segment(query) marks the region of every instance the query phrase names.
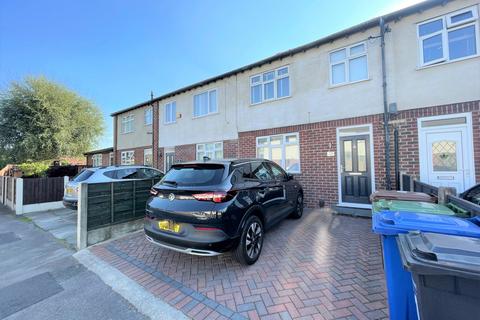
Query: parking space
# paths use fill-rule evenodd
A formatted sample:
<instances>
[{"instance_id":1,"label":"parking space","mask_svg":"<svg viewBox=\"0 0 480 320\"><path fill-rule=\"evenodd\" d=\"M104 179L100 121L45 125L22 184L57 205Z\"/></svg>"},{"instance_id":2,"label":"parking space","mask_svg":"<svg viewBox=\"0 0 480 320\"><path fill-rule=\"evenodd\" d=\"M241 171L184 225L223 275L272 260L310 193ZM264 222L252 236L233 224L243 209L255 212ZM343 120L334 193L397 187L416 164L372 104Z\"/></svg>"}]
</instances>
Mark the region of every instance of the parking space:
<instances>
[{"instance_id":1,"label":"parking space","mask_svg":"<svg viewBox=\"0 0 480 320\"><path fill-rule=\"evenodd\" d=\"M388 314L379 238L371 232L371 220L337 215L326 209L306 210L302 220L286 220L266 234L262 255L255 265L248 267L238 264L229 253L215 257L201 257L186 255L155 246L146 241L142 232L90 248L93 253L141 285L147 290L194 319L255 318L274 319L307 318L322 319L387 319Z\"/></svg>"},{"instance_id":2,"label":"parking space","mask_svg":"<svg viewBox=\"0 0 480 320\"><path fill-rule=\"evenodd\" d=\"M54 237L67 243L70 247L75 248L76 246L77 224L77 211L66 208L51 210L25 214L25 216L32 220L33 223L42 229L51 233Z\"/></svg>"}]
</instances>

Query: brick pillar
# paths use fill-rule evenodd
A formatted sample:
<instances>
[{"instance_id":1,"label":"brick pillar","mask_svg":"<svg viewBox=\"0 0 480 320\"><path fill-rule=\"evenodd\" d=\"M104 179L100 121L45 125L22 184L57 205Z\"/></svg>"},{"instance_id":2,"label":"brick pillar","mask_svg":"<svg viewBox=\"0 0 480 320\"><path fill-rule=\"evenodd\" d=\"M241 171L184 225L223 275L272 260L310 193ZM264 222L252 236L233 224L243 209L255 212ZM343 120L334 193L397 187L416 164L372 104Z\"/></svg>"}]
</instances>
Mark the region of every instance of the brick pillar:
<instances>
[{"instance_id":1,"label":"brick pillar","mask_svg":"<svg viewBox=\"0 0 480 320\"><path fill-rule=\"evenodd\" d=\"M152 104L153 121L152 125L153 143L152 149L153 159L153 167L155 168L159 168L161 163L161 160L159 156L159 147L158 149L159 141L159 103L158 101Z\"/></svg>"}]
</instances>

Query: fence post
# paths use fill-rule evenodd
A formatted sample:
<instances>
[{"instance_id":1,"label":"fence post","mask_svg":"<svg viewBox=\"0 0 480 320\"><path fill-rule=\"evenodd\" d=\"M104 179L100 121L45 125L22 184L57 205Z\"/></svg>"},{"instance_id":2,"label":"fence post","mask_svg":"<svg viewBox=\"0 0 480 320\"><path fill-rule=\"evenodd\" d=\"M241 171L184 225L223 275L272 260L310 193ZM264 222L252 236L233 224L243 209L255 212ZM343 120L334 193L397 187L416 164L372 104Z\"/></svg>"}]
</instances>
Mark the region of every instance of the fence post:
<instances>
[{"instance_id":1,"label":"fence post","mask_svg":"<svg viewBox=\"0 0 480 320\"><path fill-rule=\"evenodd\" d=\"M415 181L419 180L417 175L411 175L410 184L410 191L414 192L416 191L415 188Z\"/></svg>"},{"instance_id":2,"label":"fence post","mask_svg":"<svg viewBox=\"0 0 480 320\"><path fill-rule=\"evenodd\" d=\"M3 204L4 202L5 187L4 184L4 177L2 176L0 176L1 193L0 196L0 203Z\"/></svg>"},{"instance_id":3,"label":"fence post","mask_svg":"<svg viewBox=\"0 0 480 320\"><path fill-rule=\"evenodd\" d=\"M456 196L456 188L452 187L439 187L438 190L438 203L444 205L448 203L448 196L451 195Z\"/></svg>"},{"instance_id":4,"label":"fence post","mask_svg":"<svg viewBox=\"0 0 480 320\"><path fill-rule=\"evenodd\" d=\"M110 184L111 200L110 198L111 204L111 210L110 215L111 213L111 217L110 221L112 225L114 222L114 212L115 214L114 205L115 201L114 196L114 184L112 181Z\"/></svg>"},{"instance_id":5,"label":"fence post","mask_svg":"<svg viewBox=\"0 0 480 320\"><path fill-rule=\"evenodd\" d=\"M16 178L16 182L15 189L16 187L15 196L15 211L16 215L22 215L23 213L23 179L21 178Z\"/></svg>"},{"instance_id":6,"label":"fence post","mask_svg":"<svg viewBox=\"0 0 480 320\"><path fill-rule=\"evenodd\" d=\"M77 249L80 250L86 248L88 240L87 233L88 204L88 183L80 183L78 199L77 218Z\"/></svg>"},{"instance_id":7,"label":"fence post","mask_svg":"<svg viewBox=\"0 0 480 320\"><path fill-rule=\"evenodd\" d=\"M136 209L136 182L137 181L133 180L133 213L132 217L135 217Z\"/></svg>"},{"instance_id":8,"label":"fence post","mask_svg":"<svg viewBox=\"0 0 480 320\"><path fill-rule=\"evenodd\" d=\"M64 176L64 191L65 193L65 189L70 180L69 176Z\"/></svg>"}]
</instances>

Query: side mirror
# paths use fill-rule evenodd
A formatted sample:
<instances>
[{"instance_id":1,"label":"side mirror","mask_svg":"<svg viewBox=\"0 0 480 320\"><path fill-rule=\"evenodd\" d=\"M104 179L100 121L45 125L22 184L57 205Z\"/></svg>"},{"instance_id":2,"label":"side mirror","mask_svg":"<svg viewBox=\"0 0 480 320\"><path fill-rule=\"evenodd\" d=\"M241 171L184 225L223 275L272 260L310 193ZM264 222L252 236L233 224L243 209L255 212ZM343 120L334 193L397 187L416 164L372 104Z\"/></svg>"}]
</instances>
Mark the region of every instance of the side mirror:
<instances>
[{"instance_id":1,"label":"side mirror","mask_svg":"<svg viewBox=\"0 0 480 320\"><path fill-rule=\"evenodd\" d=\"M290 173L287 173L287 181L294 180L294 175Z\"/></svg>"}]
</instances>

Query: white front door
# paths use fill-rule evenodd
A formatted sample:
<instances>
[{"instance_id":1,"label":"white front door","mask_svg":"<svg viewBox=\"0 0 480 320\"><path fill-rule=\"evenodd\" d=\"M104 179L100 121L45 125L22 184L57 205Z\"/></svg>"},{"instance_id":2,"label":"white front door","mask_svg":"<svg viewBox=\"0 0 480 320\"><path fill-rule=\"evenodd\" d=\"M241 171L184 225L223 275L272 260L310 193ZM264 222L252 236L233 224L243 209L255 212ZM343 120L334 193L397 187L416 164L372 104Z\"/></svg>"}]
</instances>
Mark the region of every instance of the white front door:
<instances>
[{"instance_id":1,"label":"white front door","mask_svg":"<svg viewBox=\"0 0 480 320\"><path fill-rule=\"evenodd\" d=\"M475 183L473 168L473 155L471 149L471 132L468 127L468 124L465 117L465 122L454 121L450 124L443 119L437 120L429 120L432 118L423 118L428 120L419 121L420 165L420 181L436 186L455 187L458 194L471 186ZM439 126L435 125L435 121L438 121Z\"/></svg>"},{"instance_id":2,"label":"white front door","mask_svg":"<svg viewBox=\"0 0 480 320\"><path fill-rule=\"evenodd\" d=\"M436 186L455 187L458 192L465 190L464 163L463 158L464 152L462 135L465 133L461 131L452 131L450 132L426 132L428 180L427 183Z\"/></svg>"}]
</instances>

